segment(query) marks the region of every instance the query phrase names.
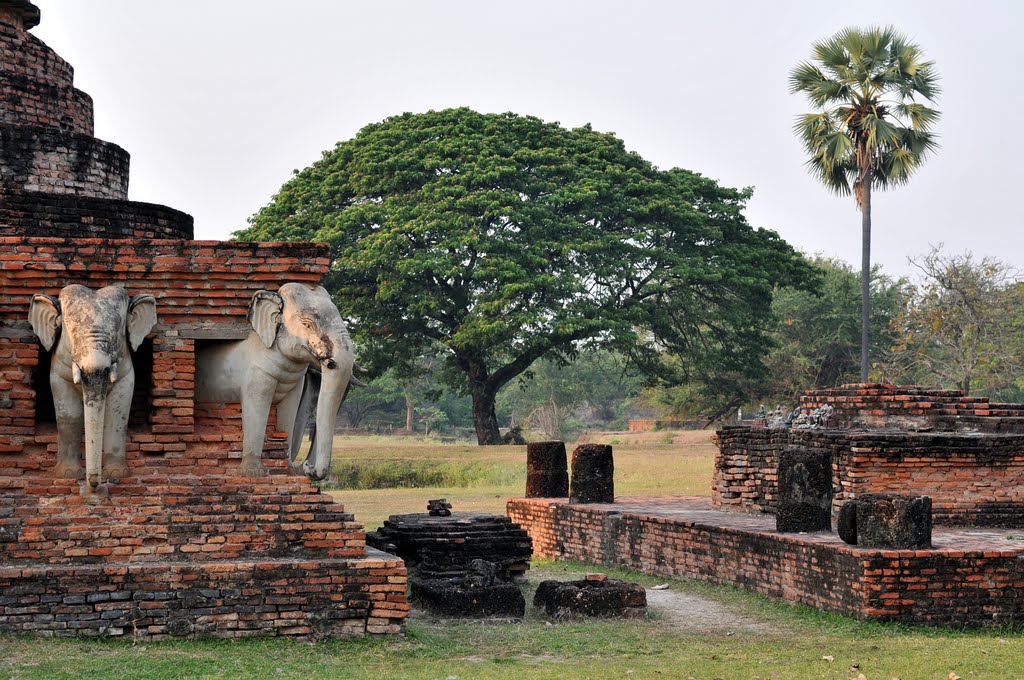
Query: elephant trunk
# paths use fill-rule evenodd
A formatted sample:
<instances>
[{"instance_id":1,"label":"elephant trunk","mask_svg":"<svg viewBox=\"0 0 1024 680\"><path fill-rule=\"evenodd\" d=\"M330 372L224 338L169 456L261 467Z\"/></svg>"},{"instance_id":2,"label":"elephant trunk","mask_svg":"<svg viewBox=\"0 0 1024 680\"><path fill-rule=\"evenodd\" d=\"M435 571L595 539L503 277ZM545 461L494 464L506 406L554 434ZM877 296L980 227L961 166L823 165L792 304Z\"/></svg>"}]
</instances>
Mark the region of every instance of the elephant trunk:
<instances>
[{"instance_id":1,"label":"elephant trunk","mask_svg":"<svg viewBox=\"0 0 1024 680\"><path fill-rule=\"evenodd\" d=\"M109 371L103 371L98 375L83 375L85 450L85 476L88 490L95 493L102 483L102 463L107 390L109 386Z\"/></svg>"},{"instance_id":2,"label":"elephant trunk","mask_svg":"<svg viewBox=\"0 0 1024 680\"><path fill-rule=\"evenodd\" d=\"M317 405L315 441L309 457L313 459L312 466L307 463L306 470L308 475L317 480L326 478L330 470L335 426L337 415L346 392L351 371L340 367L326 369L322 372L320 393Z\"/></svg>"}]
</instances>

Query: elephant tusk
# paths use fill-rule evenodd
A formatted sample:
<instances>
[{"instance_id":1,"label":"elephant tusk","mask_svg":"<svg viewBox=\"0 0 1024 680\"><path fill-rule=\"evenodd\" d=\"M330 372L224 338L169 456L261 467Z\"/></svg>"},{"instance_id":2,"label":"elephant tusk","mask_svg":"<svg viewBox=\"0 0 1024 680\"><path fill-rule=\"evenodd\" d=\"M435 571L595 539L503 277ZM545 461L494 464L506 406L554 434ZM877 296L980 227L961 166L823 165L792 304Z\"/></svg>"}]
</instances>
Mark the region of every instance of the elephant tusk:
<instances>
[{"instance_id":1,"label":"elephant tusk","mask_svg":"<svg viewBox=\"0 0 1024 680\"><path fill-rule=\"evenodd\" d=\"M349 380L349 385L364 388L368 387L368 385L353 376Z\"/></svg>"},{"instance_id":2,"label":"elephant tusk","mask_svg":"<svg viewBox=\"0 0 1024 680\"><path fill-rule=\"evenodd\" d=\"M353 365L353 371L356 373L365 374L369 373L369 370L362 366L357 363Z\"/></svg>"}]
</instances>

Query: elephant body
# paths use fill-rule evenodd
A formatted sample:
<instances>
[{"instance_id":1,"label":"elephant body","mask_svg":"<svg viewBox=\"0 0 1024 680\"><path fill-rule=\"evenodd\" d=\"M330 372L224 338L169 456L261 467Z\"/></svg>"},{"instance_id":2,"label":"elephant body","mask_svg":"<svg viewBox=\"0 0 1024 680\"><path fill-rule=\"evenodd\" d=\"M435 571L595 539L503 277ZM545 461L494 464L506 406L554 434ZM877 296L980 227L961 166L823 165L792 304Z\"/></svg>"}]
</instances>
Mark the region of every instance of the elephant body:
<instances>
[{"instance_id":1,"label":"elephant body","mask_svg":"<svg viewBox=\"0 0 1024 680\"><path fill-rule=\"evenodd\" d=\"M278 426L289 433L289 450L296 450L310 412L313 396L307 383L307 374L311 368L320 374L321 381L316 407L318 432L333 433L336 416L352 379L354 351L346 326L325 288L292 282L284 284L277 292L261 291L254 294L247 317L253 329L245 340L208 346L196 354L196 397L198 401L241 403L243 428L242 473L252 477L267 473L261 462L265 431L271 407L277 405ZM305 474L317 479L325 477L329 469L333 436L321 436L304 467Z\"/></svg>"},{"instance_id":2,"label":"elephant body","mask_svg":"<svg viewBox=\"0 0 1024 680\"><path fill-rule=\"evenodd\" d=\"M58 437L56 475L63 478L77 478L82 475L81 452L84 437L85 443L85 493L101 493L105 458L107 477L118 478L128 475L125 451L128 420L134 386L134 370L129 349L136 350L156 322L155 299L149 294L131 298L122 287L110 286L95 291L80 284L64 287L58 298L40 294L33 297L29 317L33 330L47 350L53 350L50 377L57 421Z\"/></svg>"}]
</instances>

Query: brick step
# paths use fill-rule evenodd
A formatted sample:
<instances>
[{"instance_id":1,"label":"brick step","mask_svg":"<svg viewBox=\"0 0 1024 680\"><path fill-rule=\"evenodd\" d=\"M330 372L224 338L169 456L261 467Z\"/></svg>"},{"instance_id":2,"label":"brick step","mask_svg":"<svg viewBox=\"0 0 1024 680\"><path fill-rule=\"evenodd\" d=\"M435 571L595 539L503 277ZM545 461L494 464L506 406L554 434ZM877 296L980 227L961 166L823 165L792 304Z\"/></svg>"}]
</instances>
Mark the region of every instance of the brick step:
<instances>
[{"instance_id":1,"label":"brick step","mask_svg":"<svg viewBox=\"0 0 1024 680\"><path fill-rule=\"evenodd\" d=\"M0 566L0 633L43 633L59 636L121 636L153 640L204 636L227 637L265 636L336 637L401 633L410 608L406 600L406 569L400 559L372 549L363 557L304 559L268 556L217 562L112 562L99 565L64 565Z\"/></svg>"},{"instance_id":2,"label":"brick step","mask_svg":"<svg viewBox=\"0 0 1024 680\"><path fill-rule=\"evenodd\" d=\"M107 498L93 504L81 499L75 480L51 480L47 487L18 486L6 479L0 490L0 562L97 563L116 561L163 561L168 560L219 561L258 555L305 557L359 557L365 553L365 536L362 525L340 504L301 477L281 476L265 478L184 478L151 485L136 483L112 484Z\"/></svg>"}]
</instances>

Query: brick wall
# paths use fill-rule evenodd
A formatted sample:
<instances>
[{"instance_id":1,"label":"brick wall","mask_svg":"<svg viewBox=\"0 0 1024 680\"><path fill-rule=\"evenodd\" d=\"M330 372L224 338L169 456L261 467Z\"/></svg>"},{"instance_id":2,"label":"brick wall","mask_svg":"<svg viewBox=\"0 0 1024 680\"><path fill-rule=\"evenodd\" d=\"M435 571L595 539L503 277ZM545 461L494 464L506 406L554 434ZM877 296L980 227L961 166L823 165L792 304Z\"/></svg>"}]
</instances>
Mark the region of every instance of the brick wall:
<instances>
[{"instance_id":1,"label":"brick wall","mask_svg":"<svg viewBox=\"0 0 1024 680\"><path fill-rule=\"evenodd\" d=\"M93 108L91 98L73 87L74 72L72 67L39 39L11 24L0 22L0 58L4 66L0 81L0 122L17 125L52 127L89 136L93 136Z\"/></svg>"},{"instance_id":2,"label":"brick wall","mask_svg":"<svg viewBox=\"0 0 1024 680\"><path fill-rule=\"evenodd\" d=\"M853 617L931 625L984 625L1024 622L1024 601L1016 596L1024 580L1024 560L1020 560L1020 550L979 544L958 549L923 551L894 551L862 550L844 544L832 534L779 535L762 520L760 528L717 524L703 499L680 499L670 512L659 516L657 509L638 502L609 505L572 505L548 499L510 499L507 506L508 516L532 536L536 557L566 559L631 568L648 573L729 585ZM714 513L726 517L735 513Z\"/></svg>"},{"instance_id":3,"label":"brick wall","mask_svg":"<svg viewBox=\"0 0 1024 680\"><path fill-rule=\"evenodd\" d=\"M0 194L0 237L15 236L76 238L143 239L178 239L189 240L193 238L193 218L188 214L160 205L84 196L6 190Z\"/></svg>"},{"instance_id":4,"label":"brick wall","mask_svg":"<svg viewBox=\"0 0 1024 680\"><path fill-rule=\"evenodd\" d=\"M232 637L279 635L319 638L401 633L410 606L406 603L406 571L400 559L374 551L366 557L349 560L326 559L306 560L255 559L221 563L212 562L47 566L0 566L0 632L15 633L45 632L57 636L121 636L152 640L205 636Z\"/></svg>"},{"instance_id":5,"label":"brick wall","mask_svg":"<svg viewBox=\"0 0 1024 680\"><path fill-rule=\"evenodd\" d=\"M715 463L713 502L717 509L774 513L777 494L777 453L788 446L819 450L833 457L834 515L844 501L862 493L893 492L929 495L932 499L935 524L1024 527L1024 435L980 433L967 434L882 431L816 430L772 430L764 428L728 427L718 433L719 450Z\"/></svg>"},{"instance_id":6,"label":"brick wall","mask_svg":"<svg viewBox=\"0 0 1024 680\"><path fill-rule=\"evenodd\" d=\"M74 80L74 69L70 64L58 55L41 40L32 34L22 30L12 24L0 23L0 56L8 73L26 76L34 80L62 86L70 86Z\"/></svg>"},{"instance_id":7,"label":"brick wall","mask_svg":"<svg viewBox=\"0 0 1024 680\"><path fill-rule=\"evenodd\" d=\"M127 198L129 171L129 154L119 146L102 141L90 136L64 132L50 128L0 125L0 181L4 186L24 191L43 191L49 193L74 194L123 200Z\"/></svg>"},{"instance_id":8,"label":"brick wall","mask_svg":"<svg viewBox=\"0 0 1024 680\"><path fill-rule=\"evenodd\" d=\"M92 137L94 133L94 107L92 97L76 88L38 81L25 76L3 72L0 76L0 123L19 126L48 127Z\"/></svg>"},{"instance_id":9,"label":"brick wall","mask_svg":"<svg viewBox=\"0 0 1024 680\"><path fill-rule=\"evenodd\" d=\"M807 414L826 403L834 408L833 427L870 428L893 427L908 429L922 429L929 426L936 426L940 429L955 429L959 426L967 425L988 431L1024 431L1018 419L1024 419L1024 405L989 402L988 398L965 396L962 391L887 384L853 384L827 389L809 391L800 397L800 411Z\"/></svg>"}]
</instances>

